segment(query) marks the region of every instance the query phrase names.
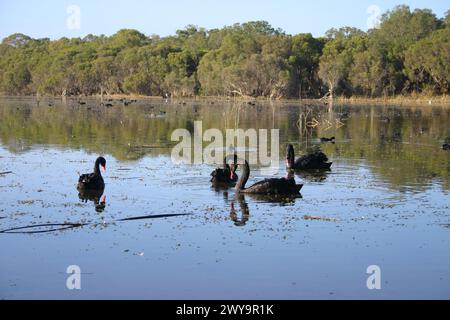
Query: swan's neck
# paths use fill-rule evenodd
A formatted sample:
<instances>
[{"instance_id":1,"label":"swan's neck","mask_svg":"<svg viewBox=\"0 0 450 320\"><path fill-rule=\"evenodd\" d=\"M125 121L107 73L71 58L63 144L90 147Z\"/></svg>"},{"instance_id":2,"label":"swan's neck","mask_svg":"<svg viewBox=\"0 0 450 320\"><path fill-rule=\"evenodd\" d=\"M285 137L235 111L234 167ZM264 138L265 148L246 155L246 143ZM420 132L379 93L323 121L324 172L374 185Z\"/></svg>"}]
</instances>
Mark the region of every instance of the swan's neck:
<instances>
[{"instance_id":1,"label":"swan's neck","mask_svg":"<svg viewBox=\"0 0 450 320\"><path fill-rule=\"evenodd\" d=\"M243 190L245 189L245 185L248 180L250 172L249 166L247 161L244 162L246 163L242 165L242 174L239 180L236 185L236 190Z\"/></svg>"},{"instance_id":2,"label":"swan's neck","mask_svg":"<svg viewBox=\"0 0 450 320\"><path fill-rule=\"evenodd\" d=\"M100 163L99 159L98 161L97 159L94 166L94 173L101 176Z\"/></svg>"},{"instance_id":3,"label":"swan's neck","mask_svg":"<svg viewBox=\"0 0 450 320\"><path fill-rule=\"evenodd\" d=\"M291 168L294 166L295 160L295 156L293 148L289 148L287 151L286 158L286 167L290 169Z\"/></svg>"},{"instance_id":4,"label":"swan's neck","mask_svg":"<svg viewBox=\"0 0 450 320\"><path fill-rule=\"evenodd\" d=\"M223 162L223 169L225 170L229 169L229 167L227 163L227 159L228 158L224 157Z\"/></svg>"},{"instance_id":5,"label":"swan's neck","mask_svg":"<svg viewBox=\"0 0 450 320\"><path fill-rule=\"evenodd\" d=\"M228 163L228 160L229 156L225 156L223 160L223 167L225 170L230 169L230 167ZM236 168L237 162L237 154L234 154L233 157L233 163Z\"/></svg>"}]
</instances>

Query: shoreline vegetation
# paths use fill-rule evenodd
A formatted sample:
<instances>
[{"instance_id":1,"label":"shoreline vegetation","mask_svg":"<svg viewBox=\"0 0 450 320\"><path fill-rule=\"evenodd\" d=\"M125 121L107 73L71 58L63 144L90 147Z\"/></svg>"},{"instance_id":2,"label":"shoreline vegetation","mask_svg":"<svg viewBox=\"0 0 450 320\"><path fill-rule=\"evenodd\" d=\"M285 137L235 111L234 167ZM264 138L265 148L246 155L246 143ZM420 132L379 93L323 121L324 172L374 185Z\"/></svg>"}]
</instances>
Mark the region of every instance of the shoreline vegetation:
<instances>
[{"instance_id":1,"label":"shoreline vegetation","mask_svg":"<svg viewBox=\"0 0 450 320\"><path fill-rule=\"evenodd\" d=\"M302 99L286 98L281 98L276 100L260 97L237 97L215 96L198 96L188 97L166 98L159 96L151 96L131 94L118 94L103 96L103 100L101 95L59 96L51 96L47 95L43 96L29 95L8 95L0 94L0 99L6 100L10 99L15 100L26 99L38 101L49 102L62 101L66 100L76 102L96 99L99 103L103 101L113 102L131 101L140 102L147 102L157 101L166 102L170 104L191 103L205 103L209 104L222 103L237 103L252 104L256 103L263 104L279 104L318 105L329 106L330 104L337 105L356 105L360 106L383 105L401 106L406 105L450 107L450 95L444 95L436 96L420 95L398 96L378 97L374 98L366 97L344 97L342 96L334 97L333 100L320 98L316 99L306 98Z\"/></svg>"},{"instance_id":2,"label":"shoreline vegetation","mask_svg":"<svg viewBox=\"0 0 450 320\"><path fill-rule=\"evenodd\" d=\"M123 29L111 36L89 34L83 38L37 39L18 33L6 37L0 44L0 93L6 95L75 96L155 96L180 99L215 96L228 98L281 100L288 99L318 99L330 101L390 103L447 101L450 88L450 10L440 19L429 9L412 9L402 4L383 14L379 26L366 32L352 27L332 28L322 37L315 38L309 33L290 35L264 21L255 21L209 30L191 25L171 36L146 35L136 30Z\"/></svg>"}]
</instances>

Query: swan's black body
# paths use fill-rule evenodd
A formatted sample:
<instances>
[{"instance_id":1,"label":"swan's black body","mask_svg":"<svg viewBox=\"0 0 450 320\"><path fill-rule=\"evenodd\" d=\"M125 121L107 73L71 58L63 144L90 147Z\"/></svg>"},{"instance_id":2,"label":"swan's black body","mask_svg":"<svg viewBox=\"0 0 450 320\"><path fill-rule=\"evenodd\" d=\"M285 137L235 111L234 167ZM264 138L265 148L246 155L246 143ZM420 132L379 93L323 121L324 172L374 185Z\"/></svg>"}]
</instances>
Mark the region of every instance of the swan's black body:
<instances>
[{"instance_id":1,"label":"swan's black body","mask_svg":"<svg viewBox=\"0 0 450 320\"><path fill-rule=\"evenodd\" d=\"M242 165L240 165L242 169L242 174L239 180L236 185L236 192L255 194L276 195L287 194L298 194L303 185L301 184L296 184L294 178L272 178L263 180L258 182L247 188L245 188L245 184L247 183L250 173L249 165L247 161Z\"/></svg>"},{"instance_id":2,"label":"swan's black body","mask_svg":"<svg viewBox=\"0 0 450 320\"><path fill-rule=\"evenodd\" d=\"M82 174L79 178L77 188L79 191L96 190L103 190L105 185L103 178L100 171L100 165L106 170L106 160L102 157L97 157L94 167L94 172L87 174Z\"/></svg>"},{"instance_id":3,"label":"swan's black body","mask_svg":"<svg viewBox=\"0 0 450 320\"><path fill-rule=\"evenodd\" d=\"M298 158L299 159L295 160L294 148L290 143L287 147L286 156L286 165L288 169L300 170L323 169L330 169L332 162L327 162L328 160L327 156L321 151L316 151Z\"/></svg>"},{"instance_id":4,"label":"swan's black body","mask_svg":"<svg viewBox=\"0 0 450 320\"><path fill-rule=\"evenodd\" d=\"M218 168L211 172L211 177L212 177L210 181L213 185L224 185L235 184L238 179L238 177L235 172L237 168L237 155L234 155L233 165L232 163L231 166L227 163L227 159L225 156L223 164L223 168Z\"/></svg>"}]
</instances>

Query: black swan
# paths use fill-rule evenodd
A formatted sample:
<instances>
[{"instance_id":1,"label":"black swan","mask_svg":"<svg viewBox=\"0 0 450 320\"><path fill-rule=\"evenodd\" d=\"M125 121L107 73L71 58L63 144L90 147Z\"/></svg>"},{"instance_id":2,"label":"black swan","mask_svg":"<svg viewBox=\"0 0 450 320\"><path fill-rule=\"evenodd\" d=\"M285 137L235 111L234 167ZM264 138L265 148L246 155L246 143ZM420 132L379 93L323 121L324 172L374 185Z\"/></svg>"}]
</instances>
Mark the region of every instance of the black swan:
<instances>
[{"instance_id":1,"label":"black swan","mask_svg":"<svg viewBox=\"0 0 450 320\"><path fill-rule=\"evenodd\" d=\"M227 163L227 157L224 158L223 164L223 168L218 168L211 172L211 177L212 177L210 181L212 184L231 184L235 183L238 179L238 177L235 172L237 168L236 163L237 165L237 156L235 153L233 163L231 166Z\"/></svg>"},{"instance_id":2,"label":"black swan","mask_svg":"<svg viewBox=\"0 0 450 320\"><path fill-rule=\"evenodd\" d=\"M95 204L99 203L101 197L102 197L104 190L105 189L92 190L86 189L82 190L80 189L78 194L79 198L83 202L93 201Z\"/></svg>"},{"instance_id":3,"label":"black swan","mask_svg":"<svg viewBox=\"0 0 450 320\"><path fill-rule=\"evenodd\" d=\"M236 185L236 192L255 194L275 195L282 194L298 194L303 185L301 184L296 184L294 178L272 178L263 180L258 182L247 188L245 186L250 174L250 170L249 165L247 161L245 161L244 164L238 164L242 169L242 174L239 180Z\"/></svg>"},{"instance_id":4,"label":"black swan","mask_svg":"<svg viewBox=\"0 0 450 320\"><path fill-rule=\"evenodd\" d=\"M444 144L442 145L442 149L445 150L450 150L450 137L448 137L444 140Z\"/></svg>"},{"instance_id":5,"label":"black swan","mask_svg":"<svg viewBox=\"0 0 450 320\"><path fill-rule=\"evenodd\" d=\"M94 168L94 172L87 174L82 174L79 178L77 188L79 191L88 190L100 190L104 189L105 184L102 176L100 170L101 165L106 172L106 160L102 157L98 157L95 162Z\"/></svg>"},{"instance_id":6,"label":"black swan","mask_svg":"<svg viewBox=\"0 0 450 320\"><path fill-rule=\"evenodd\" d=\"M335 142L335 138L334 136L329 138L325 137L321 137L320 140L322 142L330 142L334 143Z\"/></svg>"},{"instance_id":7,"label":"black swan","mask_svg":"<svg viewBox=\"0 0 450 320\"><path fill-rule=\"evenodd\" d=\"M303 156L295 160L294 148L293 148L292 144L288 144L286 154L286 165L288 169L300 170L319 169L330 169L332 162L327 162L328 160L327 156L321 151L316 151L312 153Z\"/></svg>"}]
</instances>

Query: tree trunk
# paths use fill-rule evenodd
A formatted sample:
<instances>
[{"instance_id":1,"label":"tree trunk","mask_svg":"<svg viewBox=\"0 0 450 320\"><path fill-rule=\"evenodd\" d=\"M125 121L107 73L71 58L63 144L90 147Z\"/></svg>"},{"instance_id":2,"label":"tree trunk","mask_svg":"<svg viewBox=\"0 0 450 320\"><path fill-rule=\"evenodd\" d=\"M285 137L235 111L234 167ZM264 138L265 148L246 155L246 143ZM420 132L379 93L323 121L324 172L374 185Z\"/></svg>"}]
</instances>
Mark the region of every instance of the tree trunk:
<instances>
[{"instance_id":1,"label":"tree trunk","mask_svg":"<svg viewBox=\"0 0 450 320\"><path fill-rule=\"evenodd\" d=\"M301 101L302 97L302 83L300 79L299 84L299 98Z\"/></svg>"}]
</instances>

